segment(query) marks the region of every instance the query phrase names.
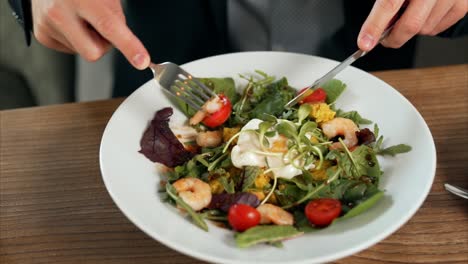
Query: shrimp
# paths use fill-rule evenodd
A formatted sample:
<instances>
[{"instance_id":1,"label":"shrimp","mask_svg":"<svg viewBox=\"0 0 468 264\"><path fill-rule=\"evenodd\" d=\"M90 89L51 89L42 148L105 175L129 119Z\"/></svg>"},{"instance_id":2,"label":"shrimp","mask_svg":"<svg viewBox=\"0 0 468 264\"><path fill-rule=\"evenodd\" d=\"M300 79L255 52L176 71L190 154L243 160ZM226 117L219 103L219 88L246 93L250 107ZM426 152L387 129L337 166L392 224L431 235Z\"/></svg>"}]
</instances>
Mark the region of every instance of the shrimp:
<instances>
[{"instance_id":1,"label":"shrimp","mask_svg":"<svg viewBox=\"0 0 468 264\"><path fill-rule=\"evenodd\" d=\"M190 118L189 123L191 125L196 125L202 121L207 115L205 111L200 110L198 111L197 111L195 115Z\"/></svg>"},{"instance_id":2,"label":"shrimp","mask_svg":"<svg viewBox=\"0 0 468 264\"><path fill-rule=\"evenodd\" d=\"M350 148L357 145L358 139L355 133L360 130L352 120L345 118L338 117L333 119L322 124L322 130L325 135L330 139L340 135L345 137L343 141L345 143L346 147ZM342 148L341 143L335 141L330 147L330 149L338 149Z\"/></svg>"},{"instance_id":3,"label":"shrimp","mask_svg":"<svg viewBox=\"0 0 468 264\"><path fill-rule=\"evenodd\" d=\"M180 198L192 208L193 210L198 211L204 208L210 204L212 196L211 191L210 185L201 180L196 178L182 178L173 183L173 186L176 190Z\"/></svg>"},{"instance_id":4,"label":"shrimp","mask_svg":"<svg viewBox=\"0 0 468 264\"><path fill-rule=\"evenodd\" d=\"M223 138L222 133L221 131L208 131L204 132L200 132L197 136L196 139L197 144L202 147L214 147L219 146L222 142Z\"/></svg>"},{"instance_id":5,"label":"shrimp","mask_svg":"<svg viewBox=\"0 0 468 264\"><path fill-rule=\"evenodd\" d=\"M196 114L190 118L189 123L191 125L195 125L199 123L208 115L214 113L218 111L222 108L223 104L223 103L218 96L217 96L208 100Z\"/></svg>"},{"instance_id":6,"label":"shrimp","mask_svg":"<svg viewBox=\"0 0 468 264\"><path fill-rule=\"evenodd\" d=\"M294 221L293 215L290 213L279 207L272 204L270 204L266 203L266 204L261 205L256 208L260 213L261 217L260 223L262 224L266 224L273 223L277 225L293 225Z\"/></svg>"}]
</instances>

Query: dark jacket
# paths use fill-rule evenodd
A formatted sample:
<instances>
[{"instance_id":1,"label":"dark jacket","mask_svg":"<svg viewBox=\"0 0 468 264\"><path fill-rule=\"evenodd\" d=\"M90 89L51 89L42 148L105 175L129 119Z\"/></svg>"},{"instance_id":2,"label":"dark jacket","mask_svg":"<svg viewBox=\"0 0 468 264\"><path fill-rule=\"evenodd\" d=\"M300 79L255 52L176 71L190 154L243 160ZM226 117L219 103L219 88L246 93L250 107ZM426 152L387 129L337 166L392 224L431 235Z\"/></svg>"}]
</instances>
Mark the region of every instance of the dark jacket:
<instances>
[{"instance_id":1,"label":"dark jacket","mask_svg":"<svg viewBox=\"0 0 468 264\"><path fill-rule=\"evenodd\" d=\"M204 57L236 51L229 44L227 29L227 0L193 0L161 1L139 0L137 1L127 1L126 15L129 26L147 48L154 62L171 61L180 64ZM358 1L343 1L345 13L345 25L333 38L333 43L343 43L342 53L338 54L327 51L326 47L317 55L337 60L342 60L357 49L356 38L375 1L371 0L362 0ZM417 38L413 38L400 49L388 49L381 46L377 47L362 60L358 61L353 65L367 71L412 67ZM115 68L115 75L114 96L126 96L152 77L150 71L136 71L119 52L116 59ZM29 43L32 24L30 5L30 0L8 0L22 22ZM440 35L446 37L454 37L468 34L468 18L466 17Z\"/></svg>"}]
</instances>

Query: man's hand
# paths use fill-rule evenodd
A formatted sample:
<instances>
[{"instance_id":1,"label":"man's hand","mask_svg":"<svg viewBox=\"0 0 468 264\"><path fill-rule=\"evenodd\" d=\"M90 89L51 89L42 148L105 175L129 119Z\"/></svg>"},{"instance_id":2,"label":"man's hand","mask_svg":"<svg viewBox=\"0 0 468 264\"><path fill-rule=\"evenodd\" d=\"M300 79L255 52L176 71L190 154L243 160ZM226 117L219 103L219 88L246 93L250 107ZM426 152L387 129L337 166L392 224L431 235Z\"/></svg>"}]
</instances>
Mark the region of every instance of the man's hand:
<instances>
[{"instance_id":1,"label":"man's hand","mask_svg":"<svg viewBox=\"0 0 468 264\"><path fill-rule=\"evenodd\" d=\"M70 53L77 53L89 61L95 61L102 57L110 48L112 45L119 49L133 66L138 69L143 69L147 68L150 62L150 57L147 51L141 42L131 31L127 26L120 0L32 0L32 9L34 34L37 40L42 44L50 48L60 51Z\"/></svg>"},{"instance_id":2,"label":"man's hand","mask_svg":"<svg viewBox=\"0 0 468 264\"><path fill-rule=\"evenodd\" d=\"M385 47L399 48L411 38L417 34L434 36L449 28L466 15L468 11L468 0L409 0L406 9L396 23L390 34L382 43ZM398 12L406 0L376 0L376 1L368 17L362 27L358 39L358 45L360 49L368 51L376 46L379 38L392 19Z\"/></svg>"}]
</instances>

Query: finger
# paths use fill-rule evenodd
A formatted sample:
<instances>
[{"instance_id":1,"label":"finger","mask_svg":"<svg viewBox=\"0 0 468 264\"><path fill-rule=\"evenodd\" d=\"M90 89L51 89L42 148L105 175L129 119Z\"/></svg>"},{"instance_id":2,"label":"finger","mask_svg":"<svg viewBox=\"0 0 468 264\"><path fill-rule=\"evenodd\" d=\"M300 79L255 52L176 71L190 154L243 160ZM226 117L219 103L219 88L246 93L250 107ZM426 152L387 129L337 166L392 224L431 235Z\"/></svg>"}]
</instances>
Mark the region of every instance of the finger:
<instances>
[{"instance_id":1,"label":"finger","mask_svg":"<svg viewBox=\"0 0 468 264\"><path fill-rule=\"evenodd\" d=\"M42 33L38 33L34 35L38 42L39 42L43 45L49 48L62 52L70 54L74 54L75 52L71 49L67 47L55 39L50 36L52 35Z\"/></svg>"},{"instance_id":2,"label":"finger","mask_svg":"<svg viewBox=\"0 0 468 264\"><path fill-rule=\"evenodd\" d=\"M86 25L86 29L87 29L89 35L94 42L99 46L101 51L103 51L103 53L107 53L112 47L112 44L100 35L90 24L83 20L81 22Z\"/></svg>"},{"instance_id":3,"label":"finger","mask_svg":"<svg viewBox=\"0 0 468 264\"><path fill-rule=\"evenodd\" d=\"M468 5L467 1L457 1L456 3L445 16L441 20L441 21L430 34L432 35L436 35L446 30L457 22L461 19L467 14L468 10Z\"/></svg>"},{"instance_id":4,"label":"finger","mask_svg":"<svg viewBox=\"0 0 468 264\"><path fill-rule=\"evenodd\" d=\"M397 13L403 4L404 0L377 0L374 5L368 17L364 23L359 34L358 39L358 45L361 50L368 51L372 49L376 45L378 40L383 32L386 28L391 20Z\"/></svg>"},{"instance_id":5,"label":"finger","mask_svg":"<svg viewBox=\"0 0 468 264\"><path fill-rule=\"evenodd\" d=\"M66 37L57 30L53 25L49 25L44 31L52 38L59 42L69 50L74 52L72 53L76 53L76 51L72 44L66 39Z\"/></svg>"},{"instance_id":6,"label":"finger","mask_svg":"<svg viewBox=\"0 0 468 264\"><path fill-rule=\"evenodd\" d=\"M429 16L425 22L420 32L420 34L425 35L432 35L431 33L433 32L437 25L439 25L441 21L454 5L455 4L455 0L446 0L444 1L436 1L436 3Z\"/></svg>"},{"instance_id":7,"label":"finger","mask_svg":"<svg viewBox=\"0 0 468 264\"><path fill-rule=\"evenodd\" d=\"M437 0L414 0L410 2L410 3L404 13L401 17L396 23L390 34L382 41L382 45L393 48L399 48L411 38L420 32L422 28L424 23L430 14Z\"/></svg>"},{"instance_id":8,"label":"finger","mask_svg":"<svg viewBox=\"0 0 468 264\"><path fill-rule=\"evenodd\" d=\"M95 61L102 57L107 50L105 42L96 37L88 27L85 21L80 18L71 10L64 9L60 12L56 12L51 18L50 22L57 31L62 33L66 39L72 46L75 51L88 61Z\"/></svg>"},{"instance_id":9,"label":"finger","mask_svg":"<svg viewBox=\"0 0 468 264\"><path fill-rule=\"evenodd\" d=\"M93 8L87 13L81 14L85 20L86 20L95 28L97 32L114 45L118 49L122 52L129 62L135 67L140 70L145 69L149 66L150 60L148 52L140 41L126 25L125 20L121 14L112 11L105 8Z\"/></svg>"}]
</instances>

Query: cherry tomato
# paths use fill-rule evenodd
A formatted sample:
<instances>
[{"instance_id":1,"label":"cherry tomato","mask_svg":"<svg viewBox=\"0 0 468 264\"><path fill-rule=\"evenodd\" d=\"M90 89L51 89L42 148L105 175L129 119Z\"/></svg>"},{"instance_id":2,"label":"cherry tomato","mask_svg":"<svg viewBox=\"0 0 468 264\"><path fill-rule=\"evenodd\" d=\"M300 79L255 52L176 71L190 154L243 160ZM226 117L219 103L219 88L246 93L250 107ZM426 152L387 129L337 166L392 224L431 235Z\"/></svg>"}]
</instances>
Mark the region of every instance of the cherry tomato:
<instances>
[{"instance_id":1,"label":"cherry tomato","mask_svg":"<svg viewBox=\"0 0 468 264\"><path fill-rule=\"evenodd\" d=\"M313 93L308 96L301 101L301 103L314 103L325 102L327 94L326 93L322 88L318 88L314 90ZM300 91L301 92L303 91L308 88L305 88Z\"/></svg>"},{"instance_id":2,"label":"cherry tomato","mask_svg":"<svg viewBox=\"0 0 468 264\"><path fill-rule=\"evenodd\" d=\"M261 217L260 213L254 208L248 205L242 204L236 204L231 206L228 213L228 219L229 223L235 230L239 231L243 231L255 226L259 224Z\"/></svg>"},{"instance_id":3,"label":"cherry tomato","mask_svg":"<svg viewBox=\"0 0 468 264\"><path fill-rule=\"evenodd\" d=\"M202 120L203 124L211 128L214 128L219 126L223 124L229 117L231 113L232 109L232 105L230 101L225 95L221 94L219 95L218 95L223 105L220 110L211 114L210 114Z\"/></svg>"},{"instance_id":4,"label":"cherry tomato","mask_svg":"<svg viewBox=\"0 0 468 264\"><path fill-rule=\"evenodd\" d=\"M330 198L321 198L319 199L313 200L308 203L305 208L305 213L307 218L311 224L321 227L329 225L332 221L340 215L341 211L341 204L339 200Z\"/></svg>"}]
</instances>

